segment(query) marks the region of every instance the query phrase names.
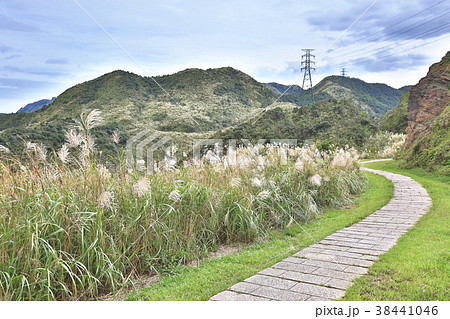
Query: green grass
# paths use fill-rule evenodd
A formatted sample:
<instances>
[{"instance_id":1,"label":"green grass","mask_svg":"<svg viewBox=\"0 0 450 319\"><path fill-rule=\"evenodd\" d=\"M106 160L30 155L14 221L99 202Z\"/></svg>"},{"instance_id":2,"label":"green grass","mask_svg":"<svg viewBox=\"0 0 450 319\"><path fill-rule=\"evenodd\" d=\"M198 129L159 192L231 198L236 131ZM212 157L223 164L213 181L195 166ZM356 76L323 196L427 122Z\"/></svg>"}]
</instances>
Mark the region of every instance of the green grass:
<instances>
[{"instance_id":1,"label":"green grass","mask_svg":"<svg viewBox=\"0 0 450 319\"><path fill-rule=\"evenodd\" d=\"M367 173L370 185L367 191L356 200L354 208L339 210L329 210L310 223L301 227L295 225L283 232L272 233L270 240L249 246L237 253L203 262L197 267L180 266L176 269L174 274L164 277L157 283L145 288L133 292L125 299L130 300L205 300L252 275L268 267L336 231L359 221L383 206L389 201L393 193L393 186L386 178L376 175Z\"/></svg>"},{"instance_id":2,"label":"green grass","mask_svg":"<svg viewBox=\"0 0 450 319\"><path fill-rule=\"evenodd\" d=\"M433 205L428 213L420 219L418 223L404 235L392 249L381 257L370 269L369 274L357 279L357 283L348 289L345 300L450 300L450 215L449 211L450 203L450 177L437 175L420 169L404 169L398 168L398 161L365 164L366 167L398 173L409 176L422 184L432 198Z\"/></svg>"}]
</instances>

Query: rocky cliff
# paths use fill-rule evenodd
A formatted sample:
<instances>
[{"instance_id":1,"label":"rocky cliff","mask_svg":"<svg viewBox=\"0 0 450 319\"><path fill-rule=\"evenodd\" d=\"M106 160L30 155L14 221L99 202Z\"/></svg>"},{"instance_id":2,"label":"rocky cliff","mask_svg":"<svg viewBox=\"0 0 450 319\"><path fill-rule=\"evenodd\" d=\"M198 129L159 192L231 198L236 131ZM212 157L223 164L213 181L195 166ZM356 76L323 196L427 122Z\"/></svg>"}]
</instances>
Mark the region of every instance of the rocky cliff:
<instances>
[{"instance_id":1,"label":"rocky cliff","mask_svg":"<svg viewBox=\"0 0 450 319\"><path fill-rule=\"evenodd\" d=\"M450 51L441 61L431 66L427 76L420 80L418 84L411 89L408 107L408 125L407 132L408 134L404 150L401 155L406 161L405 165L408 167L413 167L417 166L436 171L440 174L450 175L450 62Z\"/></svg>"},{"instance_id":2,"label":"rocky cliff","mask_svg":"<svg viewBox=\"0 0 450 319\"><path fill-rule=\"evenodd\" d=\"M440 62L431 66L427 75L419 81L419 83L411 88L408 106L408 123L407 132L408 136L405 145L407 147L412 146L423 135L429 133L432 128L435 118L443 112L445 108L449 103L450 99L450 50Z\"/></svg>"}]
</instances>

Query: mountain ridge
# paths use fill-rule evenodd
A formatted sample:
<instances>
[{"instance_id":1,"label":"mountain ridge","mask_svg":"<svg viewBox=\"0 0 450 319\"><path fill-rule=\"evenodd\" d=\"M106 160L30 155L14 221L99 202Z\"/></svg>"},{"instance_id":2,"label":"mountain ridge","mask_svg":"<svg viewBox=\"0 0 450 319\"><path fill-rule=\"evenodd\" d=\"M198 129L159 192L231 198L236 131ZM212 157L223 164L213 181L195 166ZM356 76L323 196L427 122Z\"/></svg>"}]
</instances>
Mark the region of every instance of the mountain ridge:
<instances>
[{"instance_id":1,"label":"mountain ridge","mask_svg":"<svg viewBox=\"0 0 450 319\"><path fill-rule=\"evenodd\" d=\"M331 98L343 98L352 99L361 111L365 111L374 118L379 119L388 111L396 106L399 102L401 95L408 86L397 89L391 87L386 84L380 83L368 83L360 79L355 78L332 75L326 77L311 89L305 90L298 95L286 94L280 98L280 101L290 102L300 105L306 105L311 104L315 101L325 100ZM313 96L312 91L314 94L314 101Z\"/></svg>"},{"instance_id":2,"label":"mountain ridge","mask_svg":"<svg viewBox=\"0 0 450 319\"><path fill-rule=\"evenodd\" d=\"M107 149L113 149L108 136L117 129L124 134L123 140L145 129L170 135L189 144L189 139L209 136L215 132L246 123L265 110L280 97L266 86L245 73L230 67L205 70L194 68L184 70L173 74L154 77L143 77L130 72L119 70L112 71L94 79L80 83L64 91L51 103L31 113L6 114L0 116L0 144L23 145L22 139L43 142L51 148L60 147L64 140L64 131L81 113L94 109L102 110L105 124L98 132L98 144ZM324 99L333 95L326 91L335 83L322 86ZM346 105L358 105L358 103L344 95ZM302 94L285 94L283 98L290 97L298 99ZM163 87L164 91L156 84L154 79ZM296 103L298 108L306 104ZM371 84L362 84L365 88Z\"/></svg>"}]
</instances>

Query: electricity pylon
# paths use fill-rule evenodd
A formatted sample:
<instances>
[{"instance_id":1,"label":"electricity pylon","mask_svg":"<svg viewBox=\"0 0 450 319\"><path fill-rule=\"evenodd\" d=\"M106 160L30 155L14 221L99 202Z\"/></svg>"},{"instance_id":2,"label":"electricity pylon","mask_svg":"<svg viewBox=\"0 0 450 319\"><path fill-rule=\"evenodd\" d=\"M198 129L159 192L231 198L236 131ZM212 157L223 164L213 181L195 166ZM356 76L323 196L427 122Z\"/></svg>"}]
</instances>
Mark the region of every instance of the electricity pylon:
<instances>
[{"instance_id":1,"label":"electricity pylon","mask_svg":"<svg viewBox=\"0 0 450 319\"><path fill-rule=\"evenodd\" d=\"M316 69L310 65L315 65L315 62L310 59L316 57L310 53L315 49L301 49L306 53L301 56L302 59L301 64L301 71L305 70L304 71L304 75L303 79L302 90L305 90L305 82L309 82L309 88L311 89L313 100L314 100L313 86L312 83L311 70L315 70Z\"/></svg>"},{"instance_id":2,"label":"electricity pylon","mask_svg":"<svg viewBox=\"0 0 450 319\"><path fill-rule=\"evenodd\" d=\"M341 71L341 76L345 77L346 75L346 68L342 68Z\"/></svg>"}]
</instances>

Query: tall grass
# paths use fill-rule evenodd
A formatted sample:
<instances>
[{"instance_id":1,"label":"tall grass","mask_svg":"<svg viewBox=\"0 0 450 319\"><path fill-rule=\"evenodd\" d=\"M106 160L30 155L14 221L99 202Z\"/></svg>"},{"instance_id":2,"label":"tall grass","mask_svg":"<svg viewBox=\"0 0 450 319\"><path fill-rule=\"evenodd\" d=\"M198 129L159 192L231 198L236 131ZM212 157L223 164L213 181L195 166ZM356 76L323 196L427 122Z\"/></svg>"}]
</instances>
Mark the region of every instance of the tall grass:
<instances>
[{"instance_id":1,"label":"tall grass","mask_svg":"<svg viewBox=\"0 0 450 319\"><path fill-rule=\"evenodd\" d=\"M382 158L393 157L402 149L407 135L402 133L382 132L380 131L375 134L370 136L364 146L364 150L361 154L362 157L367 158Z\"/></svg>"},{"instance_id":2,"label":"tall grass","mask_svg":"<svg viewBox=\"0 0 450 319\"><path fill-rule=\"evenodd\" d=\"M367 183L358 168L356 155L352 151L338 150L331 153L320 152L314 148L301 148L289 149L277 146L260 146L237 150L235 165L231 165L234 159L229 154L218 160L203 160L198 166L188 162L184 166L162 165L159 172L147 176L126 167L124 160L118 167L108 168L96 160L90 129L101 123L98 113L81 116L77 127L66 132L67 142L58 152L51 154L43 145L28 143L28 160L20 160L9 152L6 147L0 147L0 300L77 300L94 299L128 284L139 275L164 272L172 267L201 257L225 243L253 241L267 236L270 230L288 227L294 223L305 223L325 207L340 206L350 203L353 195L362 191Z\"/></svg>"}]
</instances>

